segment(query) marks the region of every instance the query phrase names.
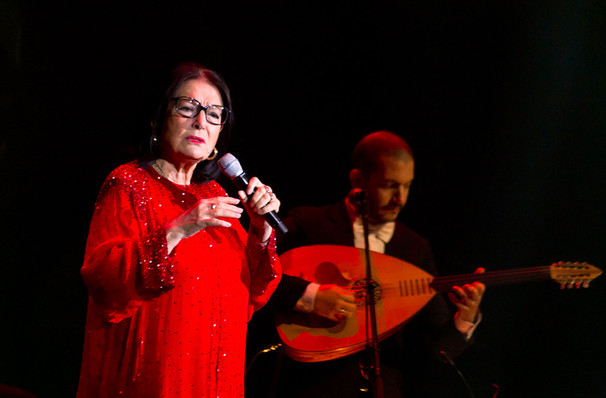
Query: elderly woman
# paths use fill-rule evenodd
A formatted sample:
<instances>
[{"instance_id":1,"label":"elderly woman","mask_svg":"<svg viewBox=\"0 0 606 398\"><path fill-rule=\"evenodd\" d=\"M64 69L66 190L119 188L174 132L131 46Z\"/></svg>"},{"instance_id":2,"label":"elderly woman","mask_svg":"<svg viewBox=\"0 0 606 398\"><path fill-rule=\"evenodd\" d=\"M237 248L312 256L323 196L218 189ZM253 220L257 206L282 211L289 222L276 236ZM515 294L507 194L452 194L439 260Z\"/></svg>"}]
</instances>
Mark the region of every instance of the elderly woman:
<instances>
[{"instance_id":1,"label":"elderly woman","mask_svg":"<svg viewBox=\"0 0 606 398\"><path fill-rule=\"evenodd\" d=\"M152 151L156 155L145 161L134 161L116 168L105 181L97 200L89 232L84 263L81 273L89 292L88 314L78 397L243 397L246 325L255 310L263 306L279 282L281 271L275 251L275 234L262 215L279 210L280 203L269 187L252 177L245 191L238 192L239 198L231 198L214 179L218 175L215 159L232 122L229 90L220 76L197 65L185 64L175 69L153 125ZM250 215L249 232L244 231L239 221L243 211L240 202Z\"/></svg>"}]
</instances>

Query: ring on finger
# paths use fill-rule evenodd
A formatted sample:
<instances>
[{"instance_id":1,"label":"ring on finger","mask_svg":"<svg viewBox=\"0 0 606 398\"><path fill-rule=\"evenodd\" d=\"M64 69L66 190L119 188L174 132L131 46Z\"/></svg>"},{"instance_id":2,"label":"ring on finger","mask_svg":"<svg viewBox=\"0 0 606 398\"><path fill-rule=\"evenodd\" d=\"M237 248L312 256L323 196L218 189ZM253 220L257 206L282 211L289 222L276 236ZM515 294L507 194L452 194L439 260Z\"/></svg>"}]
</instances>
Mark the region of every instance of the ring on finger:
<instances>
[{"instance_id":1,"label":"ring on finger","mask_svg":"<svg viewBox=\"0 0 606 398\"><path fill-rule=\"evenodd\" d=\"M274 200L275 196L274 194L270 192L269 195L269 200L263 207L267 206L268 205Z\"/></svg>"},{"instance_id":2,"label":"ring on finger","mask_svg":"<svg viewBox=\"0 0 606 398\"><path fill-rule=\"evenodd\" d=\"M272 203L274 197L273 194L270 194L270 196L269 201L262 206L263 208L271 204L271 201Z\"/></svg>"},{"instance_id":3,"label":"ring on finger","mask_svg":"<svg viewBox=\"0 0 606 398\"><path fill-rule=\"evenodd\" d=\"M210 208L211 210L215 210L217 207L218 206L214 203L212 203L211 205L210 203Z\"/></svg>"}]
</instances>

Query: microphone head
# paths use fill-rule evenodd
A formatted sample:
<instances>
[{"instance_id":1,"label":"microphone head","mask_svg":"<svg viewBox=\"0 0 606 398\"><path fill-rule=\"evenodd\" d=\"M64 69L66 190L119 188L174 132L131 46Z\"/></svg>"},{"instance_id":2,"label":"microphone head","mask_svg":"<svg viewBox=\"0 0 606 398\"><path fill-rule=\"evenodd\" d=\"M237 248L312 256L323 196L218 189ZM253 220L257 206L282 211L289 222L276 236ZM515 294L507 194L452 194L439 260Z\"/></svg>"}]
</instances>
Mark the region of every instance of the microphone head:
<instances>
[{"instance_id":1,"label":"microphone head","mask_svg":"<svg viewBox=\"0 0 606 398\"><path fill-rule=\"evenodd\" d=\"M358 206L366 201L366 191L356 188L357 189L352 189L348 195L349 202L353 204L353 205Z\"/></svg>"},{"instance_id":2,"label":"microphone head","mask_svg":"<svg viewBox=\"0 0 606 398\"><path fill-rule=\"evenodd\" d=\"M216 162L222 172L231 179L233 179L239 176L244 173L242 168L238 160L231 153L227 153Z\"/></svg>"}]
</instances>

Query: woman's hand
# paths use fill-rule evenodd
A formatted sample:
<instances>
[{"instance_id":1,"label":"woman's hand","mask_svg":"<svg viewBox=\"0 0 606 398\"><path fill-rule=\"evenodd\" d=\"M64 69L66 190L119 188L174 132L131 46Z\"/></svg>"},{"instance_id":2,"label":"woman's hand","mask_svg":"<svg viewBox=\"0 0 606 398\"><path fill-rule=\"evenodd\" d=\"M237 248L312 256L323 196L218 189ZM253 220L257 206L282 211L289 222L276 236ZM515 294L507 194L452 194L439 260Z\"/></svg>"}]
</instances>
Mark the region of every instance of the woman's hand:
<instances>
[{"instance_id":1,"label":"woman's hand","mask_svg":"<svg viewBox=\"0 0 606 398\"><path fill-rule=\"evenodd\" d=\"M260 242L266 242L270 237L272 232L272 228L265 220L263 216L272 211L278 212L281 204L269 186L263 185L257 177L251 178L245 191L238 192L240 198L249 215L251 220L249 233L254 234Z\"/></svg>"},{"instance_id":2,"label":"woman's hand","mask_svg":"<svg viewBox=\"0 0 606 398\"><path fill-rule=\"evenodd\" d=\"M230 227L232 224L219 218L232 218L239 219L243 211L242 208L238 207L239 199L228 197L217 197L215 198L208 198L199 200L196 204L166 225L168 248L169 254L173 250L180 240L190 237L206 227L215 226Z\"/></svg>"}]
</instances>

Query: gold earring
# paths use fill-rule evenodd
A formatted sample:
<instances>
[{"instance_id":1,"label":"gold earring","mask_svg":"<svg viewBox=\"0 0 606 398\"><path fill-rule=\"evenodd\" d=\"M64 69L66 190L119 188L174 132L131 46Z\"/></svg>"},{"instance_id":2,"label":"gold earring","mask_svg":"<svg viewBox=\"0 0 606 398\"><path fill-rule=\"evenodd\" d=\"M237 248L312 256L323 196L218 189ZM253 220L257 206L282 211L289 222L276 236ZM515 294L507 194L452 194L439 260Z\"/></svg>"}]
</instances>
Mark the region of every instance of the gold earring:
<instances>
[{"instance_id":1,"label":"gold earring","mask_svg":"<svg viewBox=\"0 0 606 398\"><path fill-rule=\"evenodd\" d=\"M216 158L218 153L218 151L215 146L215 148L213 150L213 154L212 156L207 158L206 160L212 160Z\"/></svg>"}]
</instances>

